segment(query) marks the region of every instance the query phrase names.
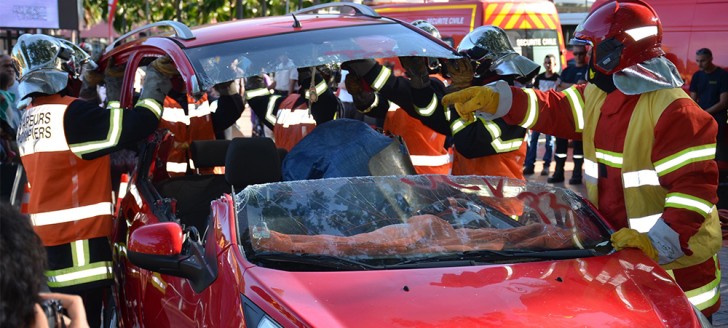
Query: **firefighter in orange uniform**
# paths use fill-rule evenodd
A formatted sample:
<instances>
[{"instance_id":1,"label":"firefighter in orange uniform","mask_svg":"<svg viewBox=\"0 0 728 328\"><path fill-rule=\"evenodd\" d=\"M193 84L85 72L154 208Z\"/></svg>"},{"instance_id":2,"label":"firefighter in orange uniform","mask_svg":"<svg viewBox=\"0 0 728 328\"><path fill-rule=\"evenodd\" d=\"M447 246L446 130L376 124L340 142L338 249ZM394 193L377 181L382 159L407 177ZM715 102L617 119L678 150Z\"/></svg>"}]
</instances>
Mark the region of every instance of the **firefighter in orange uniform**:
<instances>
[{"instance_id":1,"label":"firefighter in orange uniform","mask_svg":"<svg viewBox=\"0 0 728 328\"><path fill-rule=\"evenodd\" d=\"M277 147L290 151L298 142L315 128L317 124L321 124L334 119L342 110L342 106L331 87L331 80L335 74L335 69L325 65L314 67L312 88L312 67L298 68L298 91L283 97L279 94L273 93L266 87L260 77L253 77L249 78L246 98L251 108L267 127L273 130L274 138Z\"/></svg>"},{"instance_id":2,"label":"firefighter in orange uniform","mask_svg":"<svg viewBox=\"0 0 728 328\"><path fill-rule=\"evenodd\" d=\"M565 138L583 140L588 197L617 231L611 238L615 249L638 248L669 271L691 302L708 317L720 308L720 270L717 253L721 246L721 230L716 208L718 175L717 165L714 161L717 129L715 121L698 106L680 87L683 83L675 66L666 58L661 46L662 26L656 13L647 3L637 0L608 2L597 8L576 29L572 43L591 46L587 84L574 86L561 92L514 88L500 82L482 87L472 87L446 96L442 102L447 105L454 104L458 112L467 118L475 113L484 118L503 117L507 122Z\"/></svg>"},{"instance_id":3,"label":"firefighter in orange uniform","mask_svg":"<svg viewBox=\"0 0 728 328\"><path fill-rule=\"evenodd\" d=\"M184 175L191 169L189 161L191 157L189 147L193 140L213 140L226 129L234 124L240 117L244 110L244 101L239 92L236 84L232 81L218 84L213 87L220 95L219 99L211 102L208 98L208 93L204 93L199 99L195 99L186 92L182 80L178 76L173 78L173 88L164 100L164 114L160 123L160 128L167 128L174 136L174 145L169 154L167 160L166 168L170 176L177 176ZM169 57L162 58L169 65L173 65ZM176 69L168 73L178 75ZM211 168L209 171L200 173L213 173Z\"/></svg>"},{"instance_id":4,"label":"firefighter in orange uniform","mask_svg":"<svg viewBox=\"0 0 728 328\"><path fill-rule=\"evenodd\" d=\"M19 97L32 99L24 113L17 134L21 158L27 173L31 192L28 208L34 228L42 240L48 254L48 285L52 291L82 295L90 326L98 327L101 323L101 307L104 291L112 282L111 247L108 239L112 225L112 192L109 153L143 139L156 129L162 112L161 102L171 86L170 81L153 68L149 70L140 99L134 108L126 110L119 108L119 102L110 102L106 109L75 98L80 88L81 67L91 61L85 52L68 41L40 34L24 34L17 41L12 53L20 68Z\"/></svg>"}]
</instances>

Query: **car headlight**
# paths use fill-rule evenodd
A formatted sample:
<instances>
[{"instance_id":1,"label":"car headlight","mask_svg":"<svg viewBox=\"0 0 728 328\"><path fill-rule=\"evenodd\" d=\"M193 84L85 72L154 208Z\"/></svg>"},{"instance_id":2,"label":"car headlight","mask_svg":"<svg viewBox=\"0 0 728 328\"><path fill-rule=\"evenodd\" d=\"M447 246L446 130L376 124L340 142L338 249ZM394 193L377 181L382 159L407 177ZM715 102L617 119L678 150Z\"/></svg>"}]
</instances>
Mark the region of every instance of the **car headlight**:
<instances>
[{"instance_id":1,"label":"car headlight","mask_svg":"<svg viewBox=\"0 0 728 328\"><path fill-rule=\"evenodd\" d=\"M700 324L700 327L713 327L709 320L702 313L698 308L693 305L692 307L697 317Z\"/></svg>"},{"instance_id":2,"label":"car headlight","mask_svg":"<svg viewBox=\"0 0 728 328\"><path fill-rule=\"evenodd\" d=\"M244 318L246 327L267 328L282 328L282 326L276 322L269 316L259 307L255 304L248 298L241 294L241 299L243 306Z\"/></svg>"}]
</instances>

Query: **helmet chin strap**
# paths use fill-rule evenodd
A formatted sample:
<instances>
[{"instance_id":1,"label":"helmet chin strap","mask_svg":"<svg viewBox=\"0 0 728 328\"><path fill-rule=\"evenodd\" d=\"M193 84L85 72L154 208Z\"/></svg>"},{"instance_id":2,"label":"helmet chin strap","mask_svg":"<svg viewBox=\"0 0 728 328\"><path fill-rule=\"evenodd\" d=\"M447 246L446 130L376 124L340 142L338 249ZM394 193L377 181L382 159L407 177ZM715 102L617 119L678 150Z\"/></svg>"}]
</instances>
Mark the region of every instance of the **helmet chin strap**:
<instances>
[{"instance_id":1,"label":"helmet chin strap","mask_svg":"<svg viewBox=\"0 0 728 328\"><path fill-rule=\"evenodd\" d=\"M613 75L609 74L609 75L602 73L594 67L594 60L589 60L589 65L587 75L587 80L591 83L595 84L598 88L607 93L610 93L616 89L613 79Z\"/></svg>"}]
</instances>

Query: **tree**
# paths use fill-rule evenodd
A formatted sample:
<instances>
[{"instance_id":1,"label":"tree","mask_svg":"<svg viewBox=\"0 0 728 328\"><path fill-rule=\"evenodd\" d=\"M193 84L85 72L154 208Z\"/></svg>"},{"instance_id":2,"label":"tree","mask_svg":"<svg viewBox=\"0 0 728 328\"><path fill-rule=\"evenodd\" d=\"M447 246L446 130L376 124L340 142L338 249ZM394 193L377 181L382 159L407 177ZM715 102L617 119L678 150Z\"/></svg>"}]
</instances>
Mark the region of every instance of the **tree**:
<instances>
[{"instance_id":1,"label":"tree","mask_svg":"<svg viewBox=\"0 0 728 328\"><path fill-rule=\"evenodd\" d=\"M259 17L285 14L287 2L291 12L302 8L309 7L320 2L326 3L334 1L328 0L233 0L186 0L164 1L142 0L119 0L114 20L114 28L121 33L128 32L134 27L162 20L178 20L189 26L193 26L234 20L237 16L238 5L242 5L242 14L243 18ZM87 25L91 25L106 21L108 14L107 0L83 0L85 11L84 19Z\"/></svg>"}]
</instances>

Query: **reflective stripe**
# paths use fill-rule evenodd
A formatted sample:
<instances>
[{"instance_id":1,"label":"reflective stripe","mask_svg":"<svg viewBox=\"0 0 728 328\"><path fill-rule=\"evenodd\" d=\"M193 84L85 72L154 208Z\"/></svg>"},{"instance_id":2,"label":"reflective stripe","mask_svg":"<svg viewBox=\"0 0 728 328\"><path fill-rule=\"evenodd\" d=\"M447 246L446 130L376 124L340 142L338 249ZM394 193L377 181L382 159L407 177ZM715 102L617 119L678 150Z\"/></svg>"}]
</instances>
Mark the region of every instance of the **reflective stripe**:
<instances>
[{"instance_id":1,"label":"reflective stripe","mask_svg":"<svg viewBox=\"0 0 728 328\"><path fill-rule=\"evenodd\" d=\"M190 116L186 115L183 109L178 107L165 107L163 112L162 119L167 122L176 123L181 123L188 126L190 125Z\"/></svg>"},{"instance_id":2,"label":"reflective stripe","mask_svg":"<svg viewBox=\"0 0 728 328\"><path fill-rule=\"evenodd\" d=\"M431 156L425 155L410 155L411 160L413 165L418 166L439 166L448 164L451 162L451 158L449 154L443 155L435 155Z\"/></svg>"},{"instance_id":3,"label":"reflective stripe","mask_svg":"<svg viewBox=\"0 0 728 328\"><path fill-rule=\"evenodd\" d=\"M586 182L596 184L598 180L598 165L597 163L585 158L583 166L584 170L584 175Z\"/></svg>"},{"instance_id":4,"label":"reflective stripe","mask_svg":"<svg viewBox=\"0 0 728 328\"><path fill-rule=\"evenodd\" d=\"M275 107L275 103L277 99L281 97L280 95L275 95L270 97L268 102L266 111L265 120L271 124L271 125L275 125L276 121L276 117L273 115L273 111Z\"/></svg>"},{"instance_id":5,"label":"reflective stripe","mask_svg":"<svg viewBox=\"0 0 728 328\"><path fill-rule=\"evenodd\" d=\"M48 286L54 288L64 287L102 280L112 279L112 261L101 261L78 267L74 267L58 270L46 271L46 275L48 279Z\"/></svg>"},{"instance_id":6,"label":"reflective stripe","mask_svg":"<svg viewBox=\"0 0 728 328\"><path fill-rule=\"evenodd\" d=\"M675 154L667 157L654 163L655 168L659 176L662 176L674 171L688 164L695 163L700 161L713 160L716 152L716 144L711 144L707 145L703 145L689 148Z\"/></svg>"},{"instance_id":7,"label":"reflective stripe","mask_svg":"<svg viewBox=\"0 0 728 328\"><path fill-rule=\"evenodd\" d=\"M327 85L324 79L320 83L315 86L315 90L318 97L319 96L324 93L327 89ZM308 99L310 98L310 92L311 91L307 90L305 92L305 98Z\"/></svg>"},{"instance_id":8,"label":"reflective stripe","mask_svg":"<svg viewBox=\"0 0 728 328\"><path fill-rule=\"evenodd\" d=\"M653 186L658 186L660 185L658 177L656 171L650 170L640 170L642 171L630 172L626 172L622 174L624 188L630 188L650 185Z\"/></svg>"},{"instance_id":9,"label":"reflective stripe","mask_svg":"<svg viewBox=\"0 0 728 328\"><path fill-rule=\"evenodd\" d=\"M429 104L424 108L422 108L415 106L415 108L419 115L427 117L431 116L435 111L437 107L438 101L437 97L434 93Z\"/></svg>"},{"instance_id":10,"label":"reflective stripe","mask_svg":"<svg viewBox=\"0 0 728 328\"><path fill-rule=\"evenodd\" d=\"M261 96L267 96L273 93L273 91L267 88L258 88L260 89L247 90L245 93L246 99L249 99Z\"/></svg>"},{"instance_id":11,"label":"reflective stripe","mask_svg":"<svg viewBox=\"0 0 728 328\"><path fill-rule=\"evenodd\" d=\"M160 118L162 113L162 105L154 99L149 98L147 99L143 99L138 101L136 105L138 107L143 107L148 109L158 118Z\"/></svg>"},{"instance_id":12,"label":"reflective stripe","mask_svg":"<svg viewBox=\"0 0 728 328\"><path fill-rule=\"evenodd\" d=\"M111 202L102 202L96 204L61 210L32 214L30 216L34 226L41 226L76 221L102 215L112 215L112 206Z\"/></svg>"},{"instance_id":13,"label":"reflective stripe","mask_svg":"<svg viewBox=\"0 0 728 328\"><path fill-rule=\"evenodd\" d=\"M371 111L372 109L376 108L379 104L379 99L378 94L375 93L374 96L374 100L372 104L367 108L363 110L360 111L363 113L367 113ZM390 111L396 111L397 108L392 109L391 107L387 110Z\"/></svg>"},{"instance_id":14,"label":"reflective stripe","mask_svg":"<svg viewBox=\"0 0 728 328\"><path fill-rule=\"evenodd\" d=\"M391 70L385 66L381 66L381 69L379 73L375 79L372 84L372 88L377 91L380 91L381 89L384 85L391 74Z\"/></svg>"},{"instance_id":15,"label":"reflective stripe","mask_svg":"<svg viewBox=\"0 0 728 328\"><path fill-rule=\"evenodd\" d=\"M561 153L555 153L554 156L558 158L566 158L567 156L567 154Z\"/></svg>"},{"instance_id":16,"label":"reflective stripe","mask_svg":"<svg viewBox=\"0 0 728 328\"><path fill-rule=\"evenodd\" d=\"M453 136L468 125L472 123L472 121L470 122L463 120L465 119L460 118L451 123L451 129Z\"/></svg>"},{"instance_id":17,"label":"reflective stripe","mask_svg":"<svg viewBox=\"0 0 728 328\"><path fill-rule=\"evenodd\" d=\"M304 124L315 124L316 122L313 118L309 113L307 109L299 109L293 110L287 109L283 109L278 111L278 117L275 124L279 124L286 128L293 125Z\"/></svg>"},{"instance_id":18,"label":"reflective stripe","mask_svg":"<svg viewBox=\"0 0 728 328\"><path fill-rule=\"evenodd\" d=\"M89 264L88 261L90 259L89 250L88 239L83 239L85 240L80 240L74 241L70 243L72 254L72 258L74 268L75 267L83 266Z\"/></svg>"},{"instance_id":19,"label":"reflective stripe","mask_svg":"<svg viewBox=\"0 0 728 328\"><path fill-rule=\"evenodd\" d=\"M484 124L486 128L489 132L491 134L492 140L491 144L495 150L499 153L511 151L518 149L521 145L524 139L515 139L504 141L499 137L503 134L500 129L496 123L489 121L481 120Z\"/></svg>"},{"instance_id":20,"label":"reflective stripe","mask_svg":"<svg viewBox=\"0 0 728 328\"><path fill-rule=\"evenodd\" d=\"M571 105L572 113L574 117L575 125L576 132L582 132L584 127L584 102L581 94L577 91L575 85L569 88L562 91L565 94Z\"/></svg>"},{"instance_id":21,"label":"reflective stripe","mask_svg":"<svg viewBox=\"0 0 728 328\"><path fill-rule=\"evenodd\" d=\"M77 155L81 155L93 152L112 147L118 144L121 135L123 112L125 110L118 108L109 108L110 113L109 130L106 139L97 141L94 141L70 145L70 149Z\"/></svg>"},{"instance_id":22,"label":"reflective stripe","mask_svg":"<svg viewBox=\"0 0 728 328\"><path fill-rule=\"evenodd\" d=\"M536 123L538 115L538 107L537 98L534 90L530 88L521 89L526 93L528 100L528 104L524 121L520 123L520 126L529 129Z\"/></svg>"},{"instance_id":23,"label":"reflective stripe","mask_svg":"<svg viewBox=\"0 0 728 328\"><path fill-rule=\"evenodd\" d=\"M107 108L111 109L112 108L121 108L120 103L120 101L111 101L107 103Z\"/></svg>"},{"instance_id":24,"label":"reflective stripe","mask_svg":"<svg viewBox=\"0 0 728 328\"><path fill-rule=\"evenodd\" d=\"M630 29L625 30L625 33L632 37L634 41L638 41L648 37L658 35L658 26L644 26L641 27Z\"/></svg>"},{"instance_id":25,"label":"reflective stripe","mask_svg":"<svg viewBox=\"0 0 728 328\"><path fill-rule=\"evenodd\" d=\"M166 168L167 172L182 173L183 173L187 172L188 165L187 163L173 162L167 162L166 164Z\"/></svg>"},{"instance_id":26,"label":"reflective stripe","mask_svg":"<svg viewBox=\"0 0 728 328\"><path fill-rule=\"evenodd\" d=\"M649 231L662 216L662 212L658 214L650 215L645 217L637 218L633 218L629 219L629 227L640 232L645 233Z\"/></svg>"},{"instance_id":27,"label":"reflective stripe","mask_svg":"<svg viewBox=\"0 0 728 328\"><path fill-rule=\"evenodd\" d=\"M151 278L150 276L150 280L153 286L158 290L164 294L167 286L167 283L163 280L160 274L156 272L153 272Z\"/></svg>"},{"instance_id":28,"label":"reflective stripe","mask_svg":"<svg viewBox=\"0 0 728 328\"><path fill-rule=\"evenodd\" d=\"M713 204L707 201L694 196L682 193L673 192L666 195L665 207L681 208L694 211L699 213L705 217L711 212L713 208Z\"/></svg>"},{"instance_id":29,"label":"reflective stripe","mask_svg":"<svg viewBox=\"0 0 728 328\"><path fill-rule=\"evenodd\" d=\"M700 310L706 309L716 304L720 296L719 292L721 276L721 271L718 265L718 259L717 254L713 256L713 260L716 264L715 279L703 286L689 291L685 291L685 295L689 298L687 299ZM669 272L672 274L671 269Z\"/></svg>"}]
</instances>

